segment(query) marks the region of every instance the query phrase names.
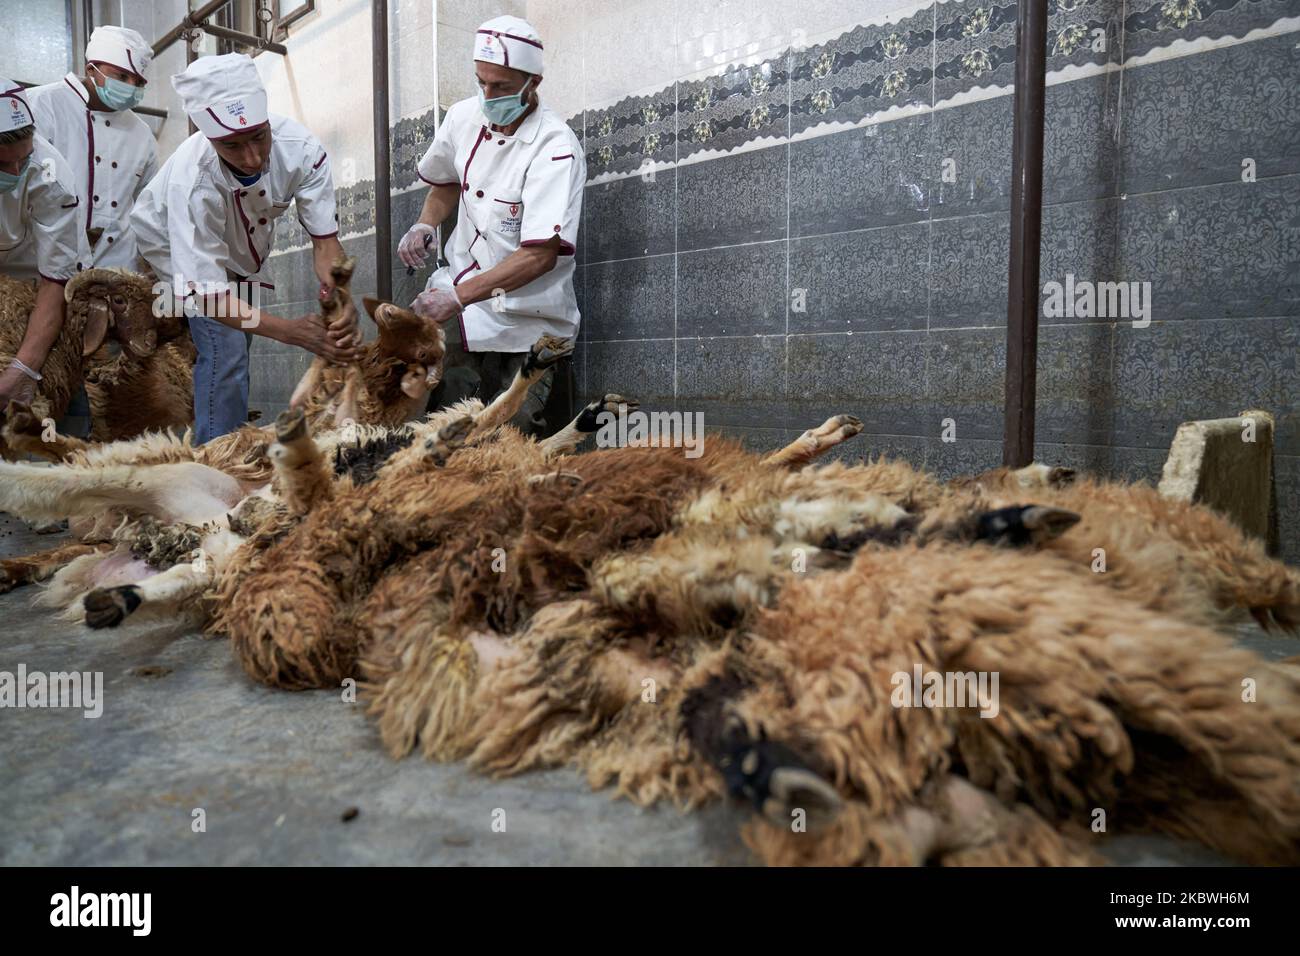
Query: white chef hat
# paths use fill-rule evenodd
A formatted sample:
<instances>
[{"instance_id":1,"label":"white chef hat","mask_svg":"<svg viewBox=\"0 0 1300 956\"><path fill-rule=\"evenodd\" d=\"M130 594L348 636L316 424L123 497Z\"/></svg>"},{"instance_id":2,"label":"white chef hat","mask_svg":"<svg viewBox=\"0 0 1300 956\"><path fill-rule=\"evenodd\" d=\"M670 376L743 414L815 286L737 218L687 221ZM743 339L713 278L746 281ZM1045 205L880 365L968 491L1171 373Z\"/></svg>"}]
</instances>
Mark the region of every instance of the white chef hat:
<instances>
[{"instance_id":1,"label":"white chef hat","mask_svg":"<svg viewBox=\"0 0 1300 956\"><path fill-rule=\"evenodd\" d=\"M135 74L143 79L153 57L152 48L138 32L127 28L109 25L103 25L95 28L86 47L85 58L87 62L101 62L113 65Z\"/></svg>"},{"instance_id":2,"label":"white chef hat","mask_svg":"<svg viewBox=\"0 0 1300 956\"><path fill-rule=\"evenodd\" d=\"M267 94L252 59L243 53L200 57L183 72L172 77L172 85L181 98L183 108L198 129L210 139L221 139L250 130L268 121Z\"/></svg>"},{"instance_id":3,"label":"white chef hat","mask_svg":"<svg viewBox=\"0 0 1300 956\"><path fill-rule=\"evenodd\" d=\"M512 16L499 16L485 22L476 31L474 60L493 63L539 76L543 73L543 48L539 35L532 25L520 18Z\"/></svg>"},{"instance_id":4,"label":"white chef hat","mask_svg":"<svg viewBox=\"0 0 1300 956\"><path fill-rule=\"evenodd\" d=\"M34 116L26 100L24 90L18 83L0 76L0 132L8 132L34 124Z\"/></svg>"}]
</instances>

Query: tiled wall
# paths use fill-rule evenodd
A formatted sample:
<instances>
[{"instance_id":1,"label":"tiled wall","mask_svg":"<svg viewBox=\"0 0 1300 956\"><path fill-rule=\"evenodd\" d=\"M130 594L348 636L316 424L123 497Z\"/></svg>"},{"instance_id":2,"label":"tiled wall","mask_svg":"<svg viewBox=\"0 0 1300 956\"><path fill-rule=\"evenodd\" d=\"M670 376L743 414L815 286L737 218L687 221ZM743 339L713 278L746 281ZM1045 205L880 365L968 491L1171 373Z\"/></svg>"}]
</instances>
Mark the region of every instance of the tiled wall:
<instances>
[{"instance_id":1,"label":"tiled wall","mask_svg":"<svg viewBox=\"0 0 1300 956\"><path fill-rule=\"evenodd\" d=\"M706 423L761 447L777 446L831 413L852 412L867 429L843 454L885 451L947 475L1001 463L1016 4L1011 2L837 4L808 11L767 2L702 7L680 1L656 31L635 32L671 3L627 3L610 23L607 4L534 2L529 17L551 25L547 53L578 49L585 103L568 111L585 141L589 173L577 279L584 313L579 384L584 394L629 392L650 406L704 411ZM1053 0L1050 4L1042 280L1150 281L1153 303L1149 328L1111 319L1040 318L1036 456L1109 474L1155 481L1178 423L1262 406L1279 414L1277 473L1284 548L1300 561L1300 369L1300 9L1293 0ZM593 23L608 37L639 36L628 64L594 52ZM716 49L728 62L700 72L690 54ZM610 103L610 76L627 82L654 77ZM956 442L940 440L945 418L955 421ZM1244 159L1254 159L1255 182L1243 182ZM859 21L827 31L839 12Z\"/></svg>"}]
</instances>

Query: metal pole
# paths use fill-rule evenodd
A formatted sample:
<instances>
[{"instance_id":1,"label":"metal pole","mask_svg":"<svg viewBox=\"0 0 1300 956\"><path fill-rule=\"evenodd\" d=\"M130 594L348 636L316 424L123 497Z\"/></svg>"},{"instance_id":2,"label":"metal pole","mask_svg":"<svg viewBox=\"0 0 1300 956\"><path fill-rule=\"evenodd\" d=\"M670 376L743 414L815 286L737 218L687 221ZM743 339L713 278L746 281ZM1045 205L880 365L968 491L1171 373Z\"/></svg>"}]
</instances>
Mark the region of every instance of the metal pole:
<instances>
[{"instance_id":1,"label":"metal pole","mask_svg":"<svg viewBox=\"0 0 1300 956\"><path fill-rule=\"evenodd\" d=\"M1013 140L1013 154L1008 295L1008 317L1004 423L1003 465L1022 468L1033 460L1034 440L1043 160L1047 0L1021 0L1018 11Z\"/></svg>"},{"instance_id":2,"label":"metal pole","mask_svg":"<svg viewBox=\"0 0 1300 956\"><path fill-rule=\"evenodd\" d=\"M153 44L153 52L155 57L175 42L185 32L199 25L209 16L231 1L229 0L211 0L200 8L185 15L177 26L170 30Z\"/></svg>"},{"instance_id":3,"label":"metal pole","mask_svg":"<svg viewBox=\"0 0 1300 956\"><path fill-rule=\"evenodd\" d=\"M282 44L226 28L204 23L199 27L207 34L249 47L271 51L283 55L287 55L287 48Z\"/></svg>"},{"instance_id":4,"label":"metal pole","mask_svg":"<svg viewBox=\"0 0 1300 956\"><path fill-rule=\"evenodd\" d=\"M390 301L392 294L390 179L389 102L388 93L388 37L386 0L372 0L372 49L374 117L375 207L375 231L377 298Z\"/></svg>"}]
</instances>

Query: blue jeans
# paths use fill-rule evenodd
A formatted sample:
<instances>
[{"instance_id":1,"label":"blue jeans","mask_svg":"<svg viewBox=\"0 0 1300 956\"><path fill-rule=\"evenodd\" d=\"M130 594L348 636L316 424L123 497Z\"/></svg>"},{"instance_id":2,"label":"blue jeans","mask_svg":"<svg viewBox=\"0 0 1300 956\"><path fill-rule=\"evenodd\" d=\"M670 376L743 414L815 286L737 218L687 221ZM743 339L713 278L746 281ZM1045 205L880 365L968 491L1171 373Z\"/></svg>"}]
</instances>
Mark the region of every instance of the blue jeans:
<instances>
[{"instance_id":1,"label":"blue jeans","mask_svg":"<svg viewBox=\"0 0 1300 956\"><path fill-rule=\"evenodd\" d=\"M195 442L201 444L236 430L248 421L249 351L253 333L230 327L204 316L189 317L190 330L197 352L194 373Z\"/></svg>"}]
</instances>

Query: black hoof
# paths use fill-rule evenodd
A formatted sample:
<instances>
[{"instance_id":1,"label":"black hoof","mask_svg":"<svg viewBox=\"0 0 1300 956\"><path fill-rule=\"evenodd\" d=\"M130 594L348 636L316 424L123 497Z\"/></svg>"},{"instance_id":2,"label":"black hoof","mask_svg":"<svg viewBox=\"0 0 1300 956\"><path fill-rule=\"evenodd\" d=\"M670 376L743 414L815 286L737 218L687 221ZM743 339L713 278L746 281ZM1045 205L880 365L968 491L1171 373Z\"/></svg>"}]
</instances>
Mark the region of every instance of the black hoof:
<instances>
[{"instance_id":1,"label":"black hoof","mask_svg":"<svg viewBox=\"0 0 1300 956\"><path fill-rule=\"evenodd\" d=\"M599 416L605 412L617 415L621 406L625 406L628 411L636 410L640 405L636 400L613 394L607 394L603 398L591 403L583 409L575 420L575 428L579 431L585 433L593 433L599 430L600 425Z\"/></svg>"},{"instance_id":2,"label":"black hoof","mask_svg":"<svg viewBox=\"0 0 1300 956\"><path fill-rule=\"evenodd\" d=\"M975 539L997 544L1006 544L1019 547L1052 539L1064 533L1081 519L1081 515L1061 509L1045 506L1032 505L1028 506L1014 506L983 513L977 519Z\"/></svg>"},{"instance_id":3,"label":"black hoof","mask_svg":"<svg viewBox=\"0 0 1300 956\"><path fill-rule=\"evenodd\" d=\"M93 629L116 627L142 603L138 589L132 584L109 589L97 589L87 594L83 600L87 626Z\"/></svg>"},{"instance_id":4,"label":"black hoof","mask_svg":"<svg viewBox=\"0 0 1300 956\"><path fill-rule=\"evenodd\" d=\"M529 375L541 369L549 368L563 358L571 354L574 349L574 343L570 340L548 335L541 338L531 348L525 359L522 372L525 376Z\"/></svg>"},{"instance_id":5,"label":"black hoof","mask_svg":"<svg viewBox=\"0 0 1300 956\"><path fill-rule=\"evenodd\" d=\"M832 786L806 766L788 747L774 741L760 740L735 745L719 764L729 791L733 797L749 801L757 812L775 826L792 826L801 820L809 830L828 824L840 810L841 799Z\"/></svg>"}]
</instances>

